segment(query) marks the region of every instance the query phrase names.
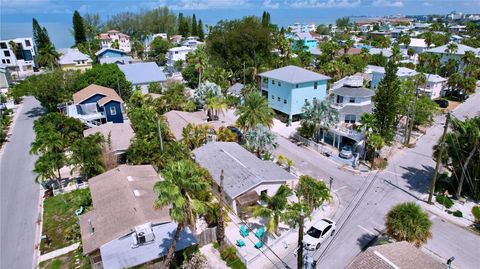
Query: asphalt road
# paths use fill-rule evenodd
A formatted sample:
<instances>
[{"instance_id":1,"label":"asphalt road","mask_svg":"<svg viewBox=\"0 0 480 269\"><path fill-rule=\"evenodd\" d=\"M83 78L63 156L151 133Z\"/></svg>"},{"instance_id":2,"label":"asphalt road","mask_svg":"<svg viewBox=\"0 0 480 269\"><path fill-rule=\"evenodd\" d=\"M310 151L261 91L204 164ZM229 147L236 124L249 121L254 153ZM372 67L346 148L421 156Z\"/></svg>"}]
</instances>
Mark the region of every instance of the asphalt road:
<instances>
[{"instance_id":1,"label":"asphalt road","mask_svg":"<svg viewBox=\"0 0 480 269\"><path fill-rule=\"evenodd\" d=\"M30 155L29 152L30 143L34 140L33 122L41 112L40 104L37 100L31 97L26 97L15 124L10 141L6 143L0 165L0 218L0 269L21 268L32 268L33 264L34 246L36 223L39 216L38 204L39 198L39 185L34 182L34 175L32 171L36 156Z\"/></svg>"},{"instance_id":2,"label":"asphalt road","mask_svg":"<svg viewBox=\"0 0 480 269\"><path fill-rule=\"evenodd\" d=\"M389 159L389 164L384 171L363 176L354 175L341 170L326 158L310 150L299 147L280 137L278 141L280 146L275 152L283 154L294 161L299 170L310 175L320 178L334 177L333 190L340 199L340 207L334 217L341 229L337 228L336 236L323 244L319 250L310 254L318 261L317 268L345 268L360 251L365 248L374 236L384 229L384 217L391 207L401 202L412 201L423 204L433 172L435 164L432 158L432 148L437 142L442 132L445 116L438 116L435 125L418 141L415 148L402 150ZM456 257L454 265L460 268L474 268L478 265L480 254L480 237L468 231L453 224L446 222L435 216L430 216L434 224L432 229L433 237L424 247L446 260L452 256ZM476 94L455 110L452 115L459 118L477 116L480 112L480 94ZM291 268L297 267L295 261L287 261ZM364 199L360 196L365 192Z\"/></svg>"}]
</instances>

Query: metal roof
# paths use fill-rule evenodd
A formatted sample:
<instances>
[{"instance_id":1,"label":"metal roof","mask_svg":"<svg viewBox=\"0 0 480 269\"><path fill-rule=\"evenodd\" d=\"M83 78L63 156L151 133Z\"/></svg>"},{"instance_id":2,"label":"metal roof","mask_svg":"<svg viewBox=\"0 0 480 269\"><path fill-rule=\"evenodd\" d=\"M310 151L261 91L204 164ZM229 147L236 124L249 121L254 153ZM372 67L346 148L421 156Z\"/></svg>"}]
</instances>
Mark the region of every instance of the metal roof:
<instances>
[{"instance_id":1,"label":"metal roof","mask_svg":"<svg viewBox=\"0 0 480 269\"><path fill-rule=\"evenodd\" d=\"M125 74L127 80L131 82L134 85L142 84L146 84L154 82L165 82L167 79L164 73L160 67L154 62L147 62L145 63L136 63L125 65L119 65L119 69Z\"/></svg>"},{"instance_id":2,"label":"metal roof","mask_svg":"<svg viewBox=\"0 0 480 269\"><path fill-rule=\"evenodd\" d=\"M165 224L155 225L152 228L155 238L153 242L132 247L133 243L131 232L119 238L109 242L100 247L100 251L102 258L103 268L110 269L131 268L157 259L166 255L171 244L177 227L177 223L170 222ZM174 249L178 251L197 244L197 242L194 236L188 227L186 227L180 232L180 236Z\"/></svg>"},{"instance_id":3,"label":"metal roof","mask_svg":"<svg viewBox=\"0 0 480 269\"><path fill-rule=\"evenodd\" d=\"M259 76L273 79L282 81L293 84L309 82L326 80L330 80L330 77L302 68L292 65L284 67L265 72L259 74Z\"/></svg>"},{"instance_id":4,"label":"metal roof","mask_svg":"<svg viewBox=\"0 0 480 269\"><path fill-rule=\"evenodd\" d=\"M62 54L57 62L61 65L70 64L75 64L75 61L86 61L87 63L91 63L92 59L87 55L81 52L76 48L68 48L64 49L59 49L58 51Z\"/></svg>"},{"instance_id":5,"label":"metal roof","mask_svg":"<svg viewBox=\"0 0 480 269\"><path fill-rule=\"evenodd\" d=\"M111 51L120 53L124 55L127 55L127 53L121 50L112 48L104 48L100 50L95 53L95 56L98 56L102 54L107 51Z\"/></svg>"},{"instance_id":6,"label":"metal roof","mask_svg":"<svg viewBox=\"0 0 480 269\"><path fill-rule=\"evenodd\" d=\"M371 113L373 109L373 105L370 103L371 104L363 105L346 105L339 110L340 113L347 115L361 115L365 113Z\"/></svg>"},{"instance_id":7,"label":"metal roof","mask_svg":"<svg viewBox=\"0 0 480 269\"><path fill-rule=\"evenodd\" d=\"M462 44L455 43L453 43L457 45L457 50L451 54L458 55L464 55L466 51L471 51L478 56L480 56L480 49L475 48L467 46ZM426 50L426 52L435 53L447 53L448 49L448 44L441 46Z\"/></svg>"},{"instance_id":8,"label":"metal roof","mask_svg":"<svg viewBox=\"0 0 480 269\"><path fill-rule=\"evenodd\" d=\"M287 181L295 179L295 176L287 172L271 161L267 161L261 160L241 146L234 142L211 142L193 151L196 162L208 170L217 184L220 184L220 175L222 170L224 170L224 189L226 194L232 199L249 191L253 188L263 183L267 183L272 182L281 184Z\"/></svg>"}]
</instances>

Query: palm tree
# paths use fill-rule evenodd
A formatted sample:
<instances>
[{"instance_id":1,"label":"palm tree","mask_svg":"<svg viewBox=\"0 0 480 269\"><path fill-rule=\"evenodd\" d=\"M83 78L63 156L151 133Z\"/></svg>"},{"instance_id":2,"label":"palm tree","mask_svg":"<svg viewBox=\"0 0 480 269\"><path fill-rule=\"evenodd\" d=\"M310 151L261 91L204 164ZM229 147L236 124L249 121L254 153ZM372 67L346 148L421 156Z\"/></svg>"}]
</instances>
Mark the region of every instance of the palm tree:
<instances>
[{"instance_id":1,"label":"palm tree","mask_svg":"<svg viewBox=\"0 0 480 269\"><path fill-rule=\"evenodd\" d=\"M278 234L278 226L282 215L288 204L287 198L293 191L286 185L281 185L274 195L270 197L271 196L266 195L262 195L261 200L265 202L265 206L260 205L253 207L253 217L261 217L267 219L267 232L270 234Z\"/></svg>"},{"instance_id":2,"label":"palm tree","mask_svg":"<svg viewBox=\"0 0 480 269\"><path fill-rule=\"evenodd\" d=\"M247 131L254 128L259 124L266 126L270 128L273 126L273 120L274 112L272 108L270 108L267 99L262 96L259 91L255 91L245 97L244 102L239 106L235 112L236 115L239 116L236 123L243 131Z\"/></svg>"},{"instance_id":3,"label":"palm tree","mask_svg":"<svg viewBox=\"0 0 480 269\"><path fill-rule=\"evenodd\" d=\"M114 40L111 44L111 48L115 49L119 49L119 44L118 40Z\"/></svg>"},{"instance_id":4,"label":"palm tree","mask_svg":"<svg viewBox=\"0 0 480 269\"><path fill-rule=\"evenodd\" d=\"M430 46L433 42L434 37L432 32L428 31L430 32L426 32L424 35L425 42L427 46L427 48L430 48Z\"/></svg>"},{"instance_id":5,"label":"palm tree","mask_svg":"<svg viewBox=\"0 0 480 269\"><path fill-rule=\"evenodd\" d=\"M276 136L266 127L262 125L258 124L255 128L247 131L245 135L246 141L246 146L248 149L256 154L258 158L262 158L262 156L268 155L277 147L277 143L275 142Z\"/></svg>"},{"instance_id":6,"label":"palm tree","mask_svg":"<svg viewBox=\"0 0 480 269\"><path fill-rule=\"evenodd\" d=\"M325 201L330 201L332 197L331 198L330 192L328 188L324 182L307 175L303 175L299 177L299 182L296 188L296 194L299 199L306 205L308 209L307 213L308 215L321 206Z\"/></svg>"},{"instance_id":7,"label":"palm tree","mask_svg":"<svg viewBox=\"0 0 480 269\"><path fill-rule=\"evenodd\" d=\"M419 246L426 242L431 236L431 230L432 223L427 213L425 213L415 202L408 202L406 203L398 204L389 211L386 217L386 221L385 225L389 236L399 241L405 241L413 243L417 246Z\"/></svg>"},{"instance_id":8,"label":"palm tree","mask_svg":"<svg viewBox=\"0 0 480 269\"><path fill-rule=\"evenodd\" d=\"M198 125L194 125L190 123L188 125L183 128L182 135L182 142L188 147L192 150L201 146L207 142L208 133L209 129L208 125L204 124Z\"/></svg>"},{"instance_id":9,"label":"palm tree","mask_svg":"<svg viewBox=\"0 0 480 269\"><path fill-rule=\"evenodd\" d=\"M457 52L458 48L458 45L455 43L449 43L447 46L446 51L448 54L452 54L456 52Z\"/></svg>"},{"instance_id":10,"label":"palm tree","mask_svg":"<svg viewBox=\"0 0 480 269\"><path fill-rule=\"evenodd\" d=\"M381 135L377 134L372 134L369 138L367 142L367 144L371 147L373 152L371 168L374 169L375 169L375 160L377 151L384 147L385 143L384 140Z\"/></svg>"},{"instance_id":11,"label":"palm tree","mask_svg":"<svg viewBox=\"0 0 480 269\"><path fill-rule=\"evenodd\" d=\"M39 50L38 57L38 64L42 66L48 66L46 67L52 69L58 65L58 61L60 56L53 45L49 43Z\"/></svg>"},{"instance_id":12,"label":"palm tree","mask_svg":"<svg viewBox=\"0 0 480 269\"><path fill-rule=\"evenodd\" d=\"M168 268L174 257L176 245L181 232L187 225L195 232L196 216L197 213L203 213L205 210L205 203L195 198L200 192L204 192L209 189L209 184L203 177L195 163L189 160L181 160L183 161L172 162L168 163L162 174L164 179L157 182L154 186L154 190L159 195L155 205L160 208L169 207L169 214L172 220L178 223L171 245L169 247L164 263L163 268Z\"/></svg>"},{"instance_id":13,"label":"palm tree","mask_svg":"<svg viewBox=\"0 0 480 269\"><path fill-rule=\"evenodd\" d=\"M224 111L228 108L228 106L226 102L225 99L217 97L211 97L206 100L206 108L208 112L210 120L218 120L219 118L218 116L219 112L224 115Z\"/></svg>"},{"instance_id":14,"label":"palm tree","mask_svg":"<svg viewBox=\"0 0 480 269\"><path fill-rule=\"evenodd\" d=\"M314 137L318 142L319 138L320 132L323 131L322 142L326 132L335 125L338 121L338 111L332 107L331 101L325 100L321 102L315 100L311 103L307 101L302 109L302 122L307 125L314 126Z\"/></svg>"},{"instance_id":15,"label":"palm tree","mask_svg":"<svg viewBox=\"0 0 480 269\"><path fill-rule=\"evenodd\" d=\"M398 63L401 59L401 54L402 56L400 48L397 43L396 45L393 46L392 50L392 54L391 58L393 59L395 63Z\"/></svg>"},{"instance_id":16,"label":"palm tree","mask_svg":"<svg viewBox=\"0 0 480 269\"><path fill-rule=\"evenodd\" d=\"M76 141L72 145L70 149L71 151L71 156L69 161L75 168L71 170L73 174L74 169L78 169L83 177L87 179L102 173L105 171L102 158L102 144L104 140L103 136L98 133L94 134L96 135L89 136Z\"/></svg>"},{"instance_id":17,"label":"palm tree","mask_svg":"<svg viewBox=\"0 0 480 269\"><path fill-rule=\"evenodd\" d=\"M472 51L466 51L462 58L464 69L464 73L465 77L466 77L470 76L472 72L471 67L476 58L475 53Z\"/></svg>"},{"instance_id":18,"label":"palm tree","mask_svg":"<svg viewBox=\"0 0 480 269\"><path fill-rule=\"evenodd\" d=\"M196 52L191 53L190 56L187 61L194 64L196 70L199 74L198 85L199 88L202 81L202 75L205 69L207 68L208 64L208 55L204 46L200 46L194 51Z\"/></svg>"},{"instance_id":19,"label":"palm tree","mask_svg":"<svg viewBox=\"0 0 480 269\"><path fill-rule=\"evenodd\" d=\"M55 172L57 168L55 162L55 158L53 155L49 154L43 154L45 155L40 156L35 163L34 166L33 172L36 173L35 182L39 183L40 182L44 182L50 179L52 179L56 177ZM57 177L57 181L58 185L60 183L58 178Z\"/></svg>"}]
</instances>

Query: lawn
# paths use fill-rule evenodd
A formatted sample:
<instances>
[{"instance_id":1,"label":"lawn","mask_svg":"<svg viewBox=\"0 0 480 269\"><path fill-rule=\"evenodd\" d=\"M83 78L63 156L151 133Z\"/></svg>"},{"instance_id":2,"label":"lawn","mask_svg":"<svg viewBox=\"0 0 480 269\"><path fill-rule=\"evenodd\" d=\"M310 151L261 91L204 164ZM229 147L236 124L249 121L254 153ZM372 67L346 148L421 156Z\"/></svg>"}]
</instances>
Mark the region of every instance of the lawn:
<instances>
[{"instance_id":1,"label":"lawn","mask_svg":"<svg viewBox=\"0 0 480 269\"><path fill-rule=\"evenodd\" d=\"M86 212L91 206L91 197L89 189L81 189L68 193L47 198L44 202L43 229L43 238L41 242L40 249L42 254L47 253L60 248L66 247L80 240L80 229L78 223L78 219L74 211L83 206Z\"/></svg>"},{"instance_id":2,"label":"lawn","mask_svg":"<svg viewBox=\"0 0 480 269\"><path fill-rule=\"evenodd\" d=\"M80 246L77 250L73 251L50 260L44 261L39 264L39 269L69 269L78 267L80 269L91 269L91 266L88 257L82 255L82 249ZM76 262L78 259L78 265Z\"/></svg>"}]
</instances>

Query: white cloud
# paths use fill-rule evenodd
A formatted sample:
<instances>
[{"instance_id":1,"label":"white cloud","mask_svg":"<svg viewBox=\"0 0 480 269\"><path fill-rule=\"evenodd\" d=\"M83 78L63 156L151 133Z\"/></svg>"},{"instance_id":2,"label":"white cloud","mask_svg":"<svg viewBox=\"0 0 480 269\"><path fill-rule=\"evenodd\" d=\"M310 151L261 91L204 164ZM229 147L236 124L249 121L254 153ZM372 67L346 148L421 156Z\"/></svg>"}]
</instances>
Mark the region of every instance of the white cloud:
<instances>
[{"instance_id":1,"label":"white cloud","mask_svg":"<svg viewBox=\"0 0 480 269\"><path fill-rule=\"evenodd\" d=\"M432 6L432 4L428 2L423 2L422 5L425 6Z\"/></svg>"},{"instance_id":2,"label":"white cloud","mask_svg":"<svg viewBox=\"0 0 480 269\"><path fill-rule=\"evenodd\" d=\"M280 3L276 2L275 3L270 0L264 0L263 5L263 7L271 9L276 9L280 7Z\"/></svg>"},{"instance_id":3,"label":"white cloud","mask_svg":"<svg viewBox=\"0 0 480 269\"><path fill-rule=\"evenodd\" d=\"M361 4L361 0L296 0L289 4L290 7L295 8L347 8L356 7L360 5Z\"/></svg>"},{"instance_id":4,"label":"white cloud","mask_svg":"<svg viewBox=\"0 0 480 269\"><path fill-rule=\"evenodd\" d=\"M372 3L373 6L378 7L403 7L403 1L399 0L374 0Z\"/></svg>"},{"instance_id":5,"label":"white cloud","mask_svg":"<svg viewBox=\"0 0 480 269\"><path fill-rule=\"evenodd\" d=\"M180 0L178 1L171 1L175 4L167 5L173 9L189 9L196 10L201 9L224 8L230 8L243 7L248 4L246 0Z\"/></svg>"}]
</instances>

